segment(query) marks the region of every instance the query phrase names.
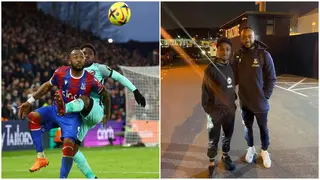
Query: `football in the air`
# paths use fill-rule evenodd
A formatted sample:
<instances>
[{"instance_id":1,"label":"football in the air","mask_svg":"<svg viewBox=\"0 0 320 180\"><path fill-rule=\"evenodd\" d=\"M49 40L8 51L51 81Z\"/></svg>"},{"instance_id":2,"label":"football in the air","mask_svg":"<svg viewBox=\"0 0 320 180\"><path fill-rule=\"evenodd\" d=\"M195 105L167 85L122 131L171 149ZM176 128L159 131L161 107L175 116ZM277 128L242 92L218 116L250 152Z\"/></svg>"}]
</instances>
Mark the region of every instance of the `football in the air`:
<instances>
[{"instance_id":1,"label":"football in the air","mask_svg":"<svg viewBox=\"0 0 320 180\"><path fill-rule=\"evenodd\" d=\"M131 11L129 7L126 3L122 2L115 2L110 8L108 14L109 21L113 24L119 26L121 26L129 22L131 15Z\"/></svg>"}]
</instances>

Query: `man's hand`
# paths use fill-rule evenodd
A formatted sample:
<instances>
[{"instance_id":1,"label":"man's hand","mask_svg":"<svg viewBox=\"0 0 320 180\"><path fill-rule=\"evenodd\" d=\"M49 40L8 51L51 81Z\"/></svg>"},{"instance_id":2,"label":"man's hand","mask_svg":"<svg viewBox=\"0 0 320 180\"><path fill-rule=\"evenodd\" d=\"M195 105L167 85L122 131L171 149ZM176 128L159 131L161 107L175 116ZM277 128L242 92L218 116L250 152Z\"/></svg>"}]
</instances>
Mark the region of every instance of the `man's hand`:
<instances>
[{"instance_id":1,"label":"man's hand","mask_svg":"<svg viewBox=\"0 0 320 180\"><path fill-rule=\"evenodd\" d=\"M136 91L133 91L136 102L143 107L145 107L146 103L145 97L140 93L138 89L134 90Z\"/></svg>"},{"instance_id":2,"label":"man's hand","mask_svg":"<svg viewBox=\"0 0 320 180\"><path fill-rule=\"evenodd\" d=\"M18 107L19 111L18 112L18 116L20 119L24 119L29 112L30 112L31 108L31 104L29 102L25 102Z\"/></svg>"}]
</instances>

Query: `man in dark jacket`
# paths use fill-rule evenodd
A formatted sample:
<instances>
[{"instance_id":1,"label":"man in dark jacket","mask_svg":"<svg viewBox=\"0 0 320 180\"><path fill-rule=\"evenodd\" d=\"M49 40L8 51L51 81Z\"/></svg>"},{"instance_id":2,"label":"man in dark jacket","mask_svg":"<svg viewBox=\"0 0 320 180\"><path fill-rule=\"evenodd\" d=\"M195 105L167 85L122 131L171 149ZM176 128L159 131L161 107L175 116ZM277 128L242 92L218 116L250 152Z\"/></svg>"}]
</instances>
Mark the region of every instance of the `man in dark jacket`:
<instances>
[{"instance_id":1,"label":"man in dark jacket","mask_svg":"<svg viewBox=\"0 0 320 180\"><path fill-rule=\"evenodd\" d=\"M217 57L214 61L213 64L209 64L205 71L204 76L202 87L202 105L204 110L208 116L207 130L208 130L209 139L207 155L209 158L210 163L209 168L209 178L215 177L215 170L216 166L214 161L217 154L217 151L220 134L221 126L222 126L224 134L222 144L222 148L223 154L221 160L227 170L231 171L237 168L230 158L228 154L230 147L231 138L233 133L234 127L235 114L236 106L235 104L236 96L234 88L235 84L234 81L234 77L232 67L229 61L231 53L231 41L227 38L223 37L218 40L217 45Z\"/></svg>"},{"instance_id":2,"label":"man in dark jacket","mask_svg":"<svg viewBox=\"0 0 320 180\"><path fill-rule=\"evenodd\" d=\"M269 52L266 52L267 46L261 42L255 40L254 33L251 27L246 27L241 32L241 40L242 46L239 51L235 53L233 64L234 73L236 81L236 85L239 85L239 93L240 105L242 112L242 116L245 127L245 138L249 147L245 158L248 163L252 163L256 151L254 145L252 125L253 126L254 117L256 117L260 132L260 137L262 146L261 149L261 156L265 167L268 168L271 166L271 160L267 150L269 145L269 136L267 124L268 119L267 119L269 108L268 100L271 96L276 82L276 75L273 60Z\"/></svg>"}]
</instances>

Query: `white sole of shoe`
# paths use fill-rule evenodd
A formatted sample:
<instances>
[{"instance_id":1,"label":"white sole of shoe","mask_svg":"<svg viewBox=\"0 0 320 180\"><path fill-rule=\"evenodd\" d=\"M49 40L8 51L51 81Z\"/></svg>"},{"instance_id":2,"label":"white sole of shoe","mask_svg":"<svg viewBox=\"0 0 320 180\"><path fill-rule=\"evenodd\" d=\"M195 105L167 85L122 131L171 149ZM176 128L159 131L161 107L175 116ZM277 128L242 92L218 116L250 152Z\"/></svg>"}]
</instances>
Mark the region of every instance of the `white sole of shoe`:
<instances>
[{"instance_id":1,"label":"white sole of shoe","mask_svg":"<svg viewBox=\"0 0 320 180\"><path fill-rule=\"evenodd\" d=\"M245 158L245 161L250 164L251 163L253 162L253 157L250 162L248 158Z\"/></svg>"}]
</instances>

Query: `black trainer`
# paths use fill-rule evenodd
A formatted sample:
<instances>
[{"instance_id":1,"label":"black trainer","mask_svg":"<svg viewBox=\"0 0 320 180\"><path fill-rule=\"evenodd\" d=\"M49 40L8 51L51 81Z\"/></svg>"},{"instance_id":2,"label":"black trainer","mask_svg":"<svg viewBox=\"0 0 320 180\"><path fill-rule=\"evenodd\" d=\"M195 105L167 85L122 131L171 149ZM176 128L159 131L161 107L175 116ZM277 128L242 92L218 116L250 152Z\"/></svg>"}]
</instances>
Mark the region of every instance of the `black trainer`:
<instances>
[{"instance_id":1,"label":"black trainer","mask_svg":"<svg viewBox=\"0 0 320 180\"><path fill-rule=\"evenodd\" d=\"M209 172L208 177L211 178L215 178L216 172L216 166L215 165L213 166L209 166L208 168Z\"/></svg>"},{"instance_id":2,"label":"black trainer","mask_svg":"<svg viewBox=\"0 0 320 180\"><path fill-rule=\"evenodd\" d=\"M96 175L94 179L98 179Z\"/></svg>"},{"instance_id":3,"label":"black trainer","mask_svg":"<svg viewBox=\"0 0 320 180\"><path fill-rule=\"evenodd\" d=\"M222 156L221 160L224 166L228 171L232 171L236 169L236 167L235 163L231 160L230 156L226 156L225 158Z\"/></svg>"}]
</instances>

